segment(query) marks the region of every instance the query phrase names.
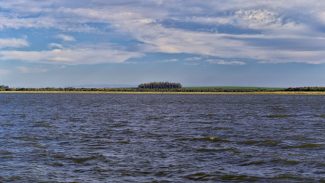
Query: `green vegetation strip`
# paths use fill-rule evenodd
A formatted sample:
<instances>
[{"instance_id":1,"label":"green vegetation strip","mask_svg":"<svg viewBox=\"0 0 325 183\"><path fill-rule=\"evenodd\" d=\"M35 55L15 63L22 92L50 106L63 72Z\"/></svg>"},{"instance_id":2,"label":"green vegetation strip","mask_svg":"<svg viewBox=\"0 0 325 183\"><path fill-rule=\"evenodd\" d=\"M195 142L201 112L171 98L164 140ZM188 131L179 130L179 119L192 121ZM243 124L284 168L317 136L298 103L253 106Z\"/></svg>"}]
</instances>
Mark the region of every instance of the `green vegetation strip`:
<instances>
[{"instance_id":1,"label":"green vegetation strip","mask_svg":"<svg viewBox=\"0 0 325 183\"><path fill-rule=\"evenodd\" d=\"M0 91L0 93L13 94L159 94L190 95L325 95L325 92L289 92L281 91L261 92L171 92L165 91L167 92L153 91L49 91L44 90L40 91Z\"/></svg>"},{"instance_id":2,"label":"green vegetation strip","mask_svg":"<svg viewBox=\"0 0 325 183\"><path fill-rule=\"evenodd\" d=\"M155 82L151 83L147 83L141 84L137 87L131 88L75 88L71 87L61 88L53 88L49 87L43 88L11 88L7 86L0 86L0 93L91 93L98 94L96 93L105 94L198 94L202 95L211 94L217 94L222 95L226 94L235 95L325 95L325 87L314 87L292 88L276 88L254 87L221 86L217 87L182 87L182 85L178 83L160 82Z\"/></svg>"}]
</instances>

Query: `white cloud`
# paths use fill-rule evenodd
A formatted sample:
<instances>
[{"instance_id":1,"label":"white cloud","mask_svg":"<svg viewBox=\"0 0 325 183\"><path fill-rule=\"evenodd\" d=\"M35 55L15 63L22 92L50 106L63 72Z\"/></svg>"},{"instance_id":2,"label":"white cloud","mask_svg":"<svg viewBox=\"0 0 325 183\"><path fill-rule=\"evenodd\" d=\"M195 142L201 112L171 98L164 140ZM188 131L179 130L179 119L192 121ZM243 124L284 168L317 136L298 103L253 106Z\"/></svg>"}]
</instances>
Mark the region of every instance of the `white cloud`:
<instances>
[{"instance_id":1,"label":"white cloud","mask_svg":"<svg viewBox=\"0 0 325 183\"><path fill-rule=\"evenodd\" d=\"M53 49L63 49L63 46L61 44L55 43L50 43L48 46L48 48Z\"/></svg>"},{"instance_id":2,"label":"white cloud","mask_svg":"<svg viewBox=\"0 0 325 183\"><path fill-rule=\"evenodd\" d=\"M226 65L245 65L246 63L242 61L232 61L220 60L216 60L208 59L207 62L211 64Z\"/></svg>"},{"instance_id":3,"label":"white cloud","mask_svg":"<svg viewBox=\"0 0 325 183\"><path fill-rule=\"evenodd\" d=\"M132 52L116 49L112 47L80 47L78 48L58 49L39 51L0 51L0 60L16 60L32 62L43 63L50 63L57 64L55 63L66 64L72 64L70 65L79 64L86 64L109 63L122 63L129 59L142 56L142 54L136 52Z\"/></svg>"},{"instance_id":4,"label":"white cloud","mask_svg":"<svg viewBox=\"0 0 325 183\"><path fill-rule=\"evenodd\" d=\"M180 53L194 54L198 55L227 58L224 62L220 62L221 65L229 59L236 58L242 58L252 60L257 60L274 62L274 61L286 63L289 62L294 62L297 57L289 57L295 54L290 54L292 50L280 50L284 56L280 58L274 54L274 50L267 45L272 44L272 38L278 38L280 39L290 37L298 39L302 37L307 38L311 35L304 35L304 31L311 31L304 27L291 21L284 21L278 14L271 11L255 9L249 10L238 10L235 14L231 21L243 26L250 27L264 31L264 34L246 35L223 34L219 33L200 32L175 28L168 28L156 23L154 16L149 19L146 14L141 12L130 9L114 9L110 11L82 8L78 9L64 9L65 13L74 14L82 18L91 19L94 21L105 21L110 23L119 30L127 33L134 38L144 43L144 52ZM255 45L245 39L250 38L258 40L262 38L266 45L261 44L257 41ZM299 62L305 59L305 63L310 63L310 57L306 55L295 61ZM230 64L240 64L237 62L230 62ZM287 44L284 39L282 44ZM223 23L227 23L226 19ZM265 38L269 38L268 42ZM164 14L158 14L159 16Z\"/></svg>"},{"instance_id":5,"label":"white cloud","mask_svg":"<svg viewBox=\"0 0 325 183\"><path fill-rule=\"evenodd\" d=\"M325 52L321 50L322 51L299 51L289 50L291 51L285 50L278 50L277 49L276 54L269 52L264 51L262 50L259 57L257 58L259 59L261 63L298 63L317 64L325 64L325 56Z\"/></svg>"},{"instance_id":6,"label":"white cloud","mask_svg":"<svg viewBox=\"0 0 325 183\"><path fill-rule=\"evenodd\" d=\"M11 38L8 38L4 39L0 39L0 48L20 48L29 46L29 43L24 39Z\"/></svg>"},{"instance_id":7,"label":"white cloud","mask_svg":"<svg viewBox=\"0 0 325 183\"><path fill-rule=\"evenodd\" d=\"M8 70L4 69L0 69L0 76L4 76L9 74L11 72Z\"/></svg>"},{"instance_id":8,"label":"white cloud","mask_svg":"<svg viewBox=\"0 0 325 183\"><path fill-rule=\"evenodd\" d=\"M145 52L181 53L185 53L217 56L222 52L225 52L228 47L232 47L245 46L240 41L223 39L221 35L201 32L195 32L178 29L166 28L161 25L153 23L155 21L149 19L140 13L136 11L119 10L105 11L90 9L66 9L63 11L77 14L79 16L96 19L97 20L104 20L111 23L120 30L126 32L131 36L147 45Z\"/></svg>"},{"instance_id":9,"label":"white cloud","mask_svg":"<svg viewBox=\"0 0 325 183\"><path fill-rule=\"evenodd\" d=\"M317 17L320 22L324 24L325 24L325 11L322 11L318 13Z\"/></svg>"},{"instance_id":10,"label":"white cloud","mask_svg":"<svg viewBox=\"0 0 325 183\"><path fill-rule=\"evenodd\" d=\"M185 17L183 20L183 21L190 22L205 24L211 25L221 25L230 24L234 24L234 21L232 17L226 16L221 17L211 16L194 16L192 17ZM182 19L176 19L174 20L182 21Z\"/></svg>"},{"instance_id":11,"label":"white cloud","mask_svg":"<svg viewBox=\"0 0 325 183\"><path fill-rule=\"evenodd\" d=\"M71 42L76 41L74 37L70 35L63 34L59 34L58 36L57 34L57 38L63 41L67 42Z\"/></svg>"},{"instance_id":12,"label":"white cloud","mask_svg":"<svg viewBox=\"0 0 325 183\"><path fill-rule=\"evenodd\" d=\"M0 14L0 29L12 28L16 29L23 28L53 28L61 30L68 34L62 34L57 37L63 41L78 41L70 35L70 31L93 31L101 29L87 24L96 23L108 24L114 28L116 32L125 33L130 37L142 43L142 47L133 52L113 48L116 52L103 48L74 48L64 49L62 45L51 43L48 51L1 51L0 55L1 59L16 59L23 60L23 56L26 56L25 60L43 62L83 63L114 62L122 62L130 58L137 57L143 53L184 53L203 56L225 58L220 64L227 62L231 64L237 64L233 60L240 58L250 60L259 60L263 62L275 62L284 63L288 62L323 63L325 44L319 42L318 50L311 51L310 46L315 39L325 39L325 34L318 29L317 21L325 23L325 2L317 0L297 0L293 2L282 0L273 1L263 0L259 1L243 0L213 1L181 0L159 0L151 1L143 0L131 1L127 0L121 1L114 0L110 1L93 0L91 6L84 0L72 0L68 2L63 0L55 0L41 1L29 0L7 1L0 0L0 7L11 10L15 13ZM195 30L177 25L169 27L164 24L164 20L176 20L181 23L194 23L219 28L220 25L234 28L257 31L249 34L241 33L236 33L205 32L199 29ZM279 48L269 46L274 44L274 38L287 46ZM288 41L289 37L296 40L294 45ZM16 43L14 47L25 47ZM127 56L117 56L123 53ZM299 52L295 49L299 45ZM79 54L85 57L75 56Z\"/></svg>"},{"instance_id":13,"label":"white cloud","mask_svg":"<svg viewBox=\"0 0 325 183\"><path fill-rule=\"evenodd\" d=\"M167 59L159 61L161 63L171 63L178 62L181 60L174 58L170 59Z\"/></svg>"},{"instance_id":14,"label":"white cloud","mask_svg":"<svg viewBox=\"0 0 325 183\"><path fill-rule=\"evenodd\" d=\"M55 27L56 23L57 24L53 18L47 17L28 18L12 17L8 17L0 14L0 30L3 29L9 28L11 29L30 28L48 28Z\"/></svg>"},{"instance_id":15,"label":"white cloud","mask_svg":"<svg viewBox=\"0 0 325 183\"><path fill-rule=\"evenodd\" d=\"M36 67L38 68L31 67L19 66L21 67L17 67L17 70L22 73L24 74L37 73L44 73L48 71L47 69L43 68Z\"/></svg>"},{"instance_id":16,"label":"white cloud","mask_svg":"<svg viewBox=\"0 0 325 183\"><path fill-rule=\"evenodd\" d=\"M248 21L253 23L254 24L260 24L264 25L273 24L281 24L282 22L278 15L274 12L268 10L262 9L254 9L250 10L240 10L235 13L237 17Z\"/></svg>"}]
</instances>

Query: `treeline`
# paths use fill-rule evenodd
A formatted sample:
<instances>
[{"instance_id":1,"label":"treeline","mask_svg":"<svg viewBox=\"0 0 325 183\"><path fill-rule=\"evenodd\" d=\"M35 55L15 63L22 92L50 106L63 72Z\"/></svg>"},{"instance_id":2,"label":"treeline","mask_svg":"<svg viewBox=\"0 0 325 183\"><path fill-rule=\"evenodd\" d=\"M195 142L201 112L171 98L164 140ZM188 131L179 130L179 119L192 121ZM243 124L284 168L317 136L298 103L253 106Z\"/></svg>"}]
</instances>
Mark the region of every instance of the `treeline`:
<instances>
[{"instance_id":1,"label":"treeline","mask_svg":"<svg viewBox=\"0 0 325 183\"><path fill-rule=\"evenodd\" d=\"M80 92L84 91L88 91L109 92L116 91L116 92L120 91L124 91L126 92L130 91L134 91L137 89L135 88L76 88L72 87L60 88L48 87L44 87L46 88L10 88L5 91L60 91L64 92L75 91L80 91Z\"/></svg>"},{"instance_id":2,"label":"treeline","mask_svg":"<svg viewBox=\"0 0 325 183\"><path fill-rule=\"evenodd\" d=\"M137 87L131 88L76 88L72 87L58 88L53 87L35 88L11 88L4 85L0 85L0 91L47 91L70 92L74 92L72 91L79 92L156 92L154 91L161 92L259 92L285 91L289 92L302 91L314 91L325 92L325 87L307 87L285 88L273 88L251 87L182 87L181 83L159 82L154 82L148 83L141 84Z\"/></svg>"},{"instance_id":3,"label":"treeline","mask_svg":"<svg viewBox=\"0 0 325 183\"><path fill-rule=\"evenodd\" d=\"M272 90L265 88L235 88L213 87L199 87L195 88L195 87L173 88L164 88L166 87L154 88L150 87L146 88L147 87L139 88L141 87L133 88L72 88L74 87L60 88L47 87L43 88L5 88L1 90L0 91L49 91L74 92L72 91L81 92L133 92L156 92L154 91L163 92L248 92L269 91L282 91L280 90Z\"/></svg>"},{"instance_id":4,"label":"treeline","mask_svg":"<svg viewBox=\"0 0 325 183\"><path fill-rule=\"evenodd\" d=\"M246 87L190 87L186 88L182 88L181 91L186 92L254 92L271 91L279 91L282 89L264 88Z\"/></svg>"},{"instance_id":5,"label":"treeline","mask_svg":"<svg viewBox=\"0 0 325 183\"><path fill-rule=\"evenodd\" d=\"M10 89L9 87L4 85L0 85L0 91L6 91Z\"/></svg>"},{"instance_id":6,"label":"treeline","mask_svg":"<svg viewBox=\"0 0 325 183\"><path fill-rule=\"evenodd\" d=\"M284 91L325 91L325 87L295 87L293 88L288 88Z\"/></svg>"},{"instance_id":7,"label":"treeline","mask_svg":"<svg viewBox=\"0 0 325 183\"><path fill-rule=\"evenodd\" d=\"M138 88L143 89L178 89L182 88L182 85L179 83L163 82L152 82L148 83L144 83L139 85Z\"/></svg>"}]
</instances>

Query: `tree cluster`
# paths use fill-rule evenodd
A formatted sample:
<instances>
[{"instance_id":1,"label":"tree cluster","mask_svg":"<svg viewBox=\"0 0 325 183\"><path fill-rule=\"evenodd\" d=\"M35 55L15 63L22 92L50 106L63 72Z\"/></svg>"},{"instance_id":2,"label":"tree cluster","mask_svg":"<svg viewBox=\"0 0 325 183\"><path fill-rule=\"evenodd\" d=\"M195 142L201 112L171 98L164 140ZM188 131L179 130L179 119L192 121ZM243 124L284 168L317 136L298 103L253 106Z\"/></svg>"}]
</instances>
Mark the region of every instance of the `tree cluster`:
<instances>
[{"instance_id":1,"label":"tree cluster","mask_svg":"<svg viewBox=\"0 0 325 183\"><path fill-rule=\"evenodd\" d=\"M138 88L143 89L178 89L182 88L182 85L179 83L163 82L152 82L148 83L144 83L139 85Z\"/></svg>"},{"instance_id":2,"label":"tree cluster","mask_svg":"<svg viewBox=\"0 0 325 183\"><path fill-rule=\"evenodd\" d=\"M296 87L294 88L287 88L286 91L325 91L325 87Z\"/></svg>"},{"instance_id":3,"label":"tree cluster","mask_svg":"<svg viewBox=\"0 0 325 183\"><path fill-rule=\"evenodd\" d=\"M0 85L0 91L4 91L9 90L9 87L4 85Z\"/></svg>"}]
</instances>

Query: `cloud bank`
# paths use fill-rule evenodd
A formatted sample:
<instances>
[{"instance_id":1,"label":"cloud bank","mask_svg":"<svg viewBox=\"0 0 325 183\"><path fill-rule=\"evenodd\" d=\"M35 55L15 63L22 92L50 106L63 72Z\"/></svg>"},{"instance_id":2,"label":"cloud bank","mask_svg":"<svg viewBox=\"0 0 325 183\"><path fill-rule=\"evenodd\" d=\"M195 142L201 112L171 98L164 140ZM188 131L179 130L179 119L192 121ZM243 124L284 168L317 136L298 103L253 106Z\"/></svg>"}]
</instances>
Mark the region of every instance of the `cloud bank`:
<instances>
[{"instance_id":1,"label":"cloud bank","mask_svg":"<svg viewBox=\"0 0 325 183\"><path fill-rule=\"evenodd\" d=\"M4 39L0 39L0 48L17 48L26 47L30 44L24 39L10 38L6 38Z\"/></svg>"},{"instance_id":2,"label":"cloud bank","mask_svg":"<svg viewBox=\"0 0 325 183\"><path fill-rule=\"evenodd\" d=\"M0 38L0 48L11 48L7 50L0 50L0 60L18 60L30 62L72 64L121 63L133 58L139 58L153 53L194 55L204 58L210 58L205 63L228 65L243 65L248 61L254 61L260 63L287 63L291 62L313 64L325 64L325 38L324 34L325 28L325 2L314 0L307 1L301 0L290 2L282 0L270 1L265 0L257 1L246 0L210 1L186 0L154 0L150 1L144 0L115 0L109 1L93 0L90 6L87 0L73 0L69 1L57 0L40 1L32 0L26 0L10 1L0 0L0 8L5 11L0 12L0 31L28 29L38 29L55 30L62 33L52 35L60 40L60 44L49 42L47 47L42 50L23 49L33 44L33 40L18 39L10 37ZM114 46L105 40L98 39L84 43L75 38L75 33L82 33L89 36L98 35L118 36ZM125 44L125 39L134 41L129 44ZM99 47L93 45L111 45Z\"/></svg>"}]
</instances>

